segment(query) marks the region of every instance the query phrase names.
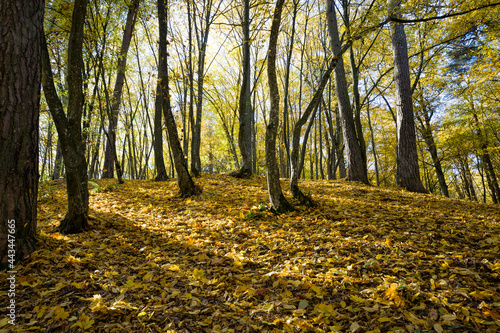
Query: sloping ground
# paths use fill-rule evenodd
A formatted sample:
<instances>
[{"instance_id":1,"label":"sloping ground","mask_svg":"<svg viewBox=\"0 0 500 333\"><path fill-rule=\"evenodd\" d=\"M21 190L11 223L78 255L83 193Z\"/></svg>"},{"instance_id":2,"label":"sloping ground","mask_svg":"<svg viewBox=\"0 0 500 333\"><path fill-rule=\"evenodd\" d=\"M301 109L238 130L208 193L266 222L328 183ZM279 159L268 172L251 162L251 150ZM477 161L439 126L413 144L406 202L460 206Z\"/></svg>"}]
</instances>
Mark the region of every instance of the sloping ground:
<instances>
[{"instance_id":1,"label":"sloping ground","mask_svg":"<svg viewBox=\"0 0 500 333\"><path fill-rule=\"evenodd\" d=\"M250 180L235 179L227 176L205 176L195 181L203 187L203 194L190 200L177 197L176 182L128 181L123 185L114 186L108 181L96 181L99 185L91 195L92 230L78 235L62 236L54 231L65 210L65 190L62 184L44 185L40 191L39 212L39 249L17 268L16 325L12 327L2 313L0 332L40 331L49 332L254 332L500 332L500 207L410 193L395 189L383 189L339 181L303 181L300 186L319 203L315 209L300 207L291 214L276 216L260 210L267 199L265 179L256 177ZM2 296L0 302L3 310L8 305L9 298ZM7 293L7 283L1 282L2 295ZM6 281L6 273L0 273L0 281Z\"/></svg>"}]
</instances>

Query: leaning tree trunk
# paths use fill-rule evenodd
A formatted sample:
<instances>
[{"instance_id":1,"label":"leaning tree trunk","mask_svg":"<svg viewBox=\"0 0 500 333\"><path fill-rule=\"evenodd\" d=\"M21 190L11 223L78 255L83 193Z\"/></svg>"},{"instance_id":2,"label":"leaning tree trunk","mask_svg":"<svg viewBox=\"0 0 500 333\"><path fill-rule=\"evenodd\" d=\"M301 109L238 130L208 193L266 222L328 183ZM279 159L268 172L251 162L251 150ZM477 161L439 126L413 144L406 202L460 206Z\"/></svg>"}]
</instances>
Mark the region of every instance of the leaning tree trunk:
<instances>
[{"instance_id":1,"label":"leaning tree trunk","mask_svg":"<svg viewBox=\"0 0 500 333\"><path fill-rule=\"evenodd\" d=\"M244 0L243 31L242 55L243 73L242 83L239 100L239 135L238 142L242 158L242 166L239 172L233 173L233 175L240 178L245 177L250 177L252 173L252 121L253 115L251 103L250 68L250 35L249 31L250 21L249 13L250 7L250 0Z\"/></svg>"},{"instance_id":2,"label":"leaning tree trunk","mask_svg":"<svg viewBox=\"0 0 500 333\"><path fill-rule=\"evenodd\" d=\"M312 200L309 196L304 195L298 186L298 181L300 173L299 163L299 152L302 126L306 123L309 117L321 100L324 88L330 78L332 72L336 65L338 59L333 57L327 70L323 75L319 85L312 99L304 112L294 126L292 140L292 148L290 160L291 164L291 168L290 189L294 198L298 199L303 204L312 205L314 204Z\"/></svg>"},{"instance_id":3,"label":"leaning tree trunk","mask_svg":"<svg viewBox=\"0 0 500 333\"><path fill-rule=\"evenodd\" d=\"M437 149L433 134L429 115L425 106L424 101L422 101L423 111L423 120L418 114L416 115L421 127L421 133L432 159L433 163L440 187L441 194L444 196L449 197L449 193L448 188L442 167L440 158L439 158Z\"/></svg>"},{"instance_id":4,"label":"leaning tree trunk","mask_svg":"<svg viewBox=\"0 0 500 333\"><path fill-rule=\"evenodd\" d=\"M481 129L479 120L477 114L473 112L474 123L476 128L476 134L480 142L480 146L482 153L482 159L485 165L485 172L486 170L488 184L492 193L492 197L494 202L500 198L500 189L494 167L490 157L487 141L486 135L483 135ZM472 109L474 110L474 105L472 105Z\"/></svg>"},{"instance_id":5,"label":"leaning tree trunk","mask_svg":"<svg viewBox=\"0 0 500 333\"><path fill-rule=\"evenodd\" d=\"M328 28L330 36L331 47L335 57L339 57L335 70L335 86L342 125L342 129L347 159L347 180L352 181L360 181L366 184L369 183L366 170L364 164L360 145L357 138L353 116L348 93L347 84L342 56L347 48L341 49L341 47L334 2L333 0L327 0L327 12Z\"/></svg>"},{"instance_id":6,"label":"leaning tree trunk","mask_svg":"<svg viewBox=\"0 0 500 333\"><path fill-rule=\"evenodd\" d=\"M84 33L83 29L86 14L87 0L76 0L74 4L68 49L68 71L67 75L68 85L68 107L66 116L61 102L57 94L54 83L47 46L44 39L42 54L42 83L46 99L60 138L66 173L68 201L68 211L58 227L61 233L67 234L80 232L88 228L88 198L87 167L85 155L85 147L82 137L81 123L84 98L82 88L82 69L83 63L82 48Z\"/></svg>"},{"instance_id":7,"label":"leaning tree trunk","mask_svg":"<svg viewBox=\"0 0 500 333\"><path fill-rule=\"evenodd\" d=\"M189 173L180 141L178 135L177 127L171 109L168 83L167 60L167 29L166 0L158 0L157 4L159 25L159 76L161 88L162 103L162 107L168 134L169 142L173 155L175 168L177 173L177 178L180 191L182 197L188 197L199 193L199 189L195 185Z\"/></svg>"},{"instance_id":8,"label":"leaning tree trunk","mask_svg":"<svg viewBox=\"0 0 500 333\"><path fill-rule=\"evenodd\" d=\"M140 0L133 0L129 7L119 56L118 58L117 73L113 95L112 103L110 112L112 117L109 119L108 138L105 150L105 157L102 175L101 178L113 178L114 174L114 166L119 163L117 159L116 148L116 130L118 123L119 110L125 77L125 73L127 60L127 55L132 37L137 15Z\"/></svg>"},{"instance_id":9,"label":"leaning tree trunk","mask_svg":"<svg viewBox=\"0 0 500 333\"><path fill-rule=\"evenodd\" d=\"M0 155L2 160L0 166L0 269L15 270L15 264L35 250L36 242L38 176L38 151L39 131L38 127L41 80L41 52L42 48L44 1L17 1L3 1L0 7L0 24L2 28L0 54Z\"/></svg>"},{"instance_id":10,"label":"leaning tree trunk","mask_svg":"<svg viewBox=\"0 0 500 333\"><path fill-rule=\"evenodd\" d=\"M293 208L286 199L282 193L280 181L278 164L276 158L276 139L279 120L279 92L276 74L276 50L282 11L284 0L277 0L270 34L267 69L268 73L268 81L270 94L271 106L268 124L266 129L265 140L266 164L268 172L267 179L270 202L272 209L278 213L282 213L293 210Z\"/></svg>"},{"instance_id":11,"label":"leaning tree trunk","mask_svg":"<svg viewBox=\"0 0 500 333\"><path fill-rule=\"evenodd\" d=\"M397 173L396 178L397 184L412 192L428 193L421 181L420 177L414 120L411 86L409 71L409 64L407 50L407 43L403 23L391 22L391 31L392 47L394 59L394 78L396 89L397 129ZM389 0L393 14L399 9L399 1Z\"/></svg>"}]
</instances>

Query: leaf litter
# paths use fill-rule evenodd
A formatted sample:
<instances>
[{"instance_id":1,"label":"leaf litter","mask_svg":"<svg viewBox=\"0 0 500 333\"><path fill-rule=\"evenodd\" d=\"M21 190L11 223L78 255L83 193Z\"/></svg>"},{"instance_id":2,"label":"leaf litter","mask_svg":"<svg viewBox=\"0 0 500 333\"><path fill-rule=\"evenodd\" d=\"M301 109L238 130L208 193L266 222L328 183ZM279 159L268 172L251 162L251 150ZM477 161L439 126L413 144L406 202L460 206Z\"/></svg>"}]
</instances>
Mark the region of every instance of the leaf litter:
<instances>
[{"instance_id":1,"label":"leaf litter","mask_svg":"<svg viewBox=\"0 0 500 333\"><path fill-rule=\"evenodd\" d=\"M176 182L128 181L124 185L114 186L111 180L95 180L90 188L90 231L75 235L60 235L55 229L65 213L65 186L60 183L43 184L39 192L38 250L17 266L16 326L9 325L8 318L0 318L0 332L392 332L498 332L500 328L500 211L499 206L405 192L396 188L378 188L345 181L301 181L301 186L318 203L315 208L299 207L293 213L277 216L265 210L267 195L265 178L237 179L222 175L207 175L196 180L204 192L198 196L182 200L177 194ZM7 307L8 297L1 297L0 306ZM7 293L6 284L2 284L2 295ZM6 281L6 272L1 272L0 279Z\"/></svg>"}]
</instances>

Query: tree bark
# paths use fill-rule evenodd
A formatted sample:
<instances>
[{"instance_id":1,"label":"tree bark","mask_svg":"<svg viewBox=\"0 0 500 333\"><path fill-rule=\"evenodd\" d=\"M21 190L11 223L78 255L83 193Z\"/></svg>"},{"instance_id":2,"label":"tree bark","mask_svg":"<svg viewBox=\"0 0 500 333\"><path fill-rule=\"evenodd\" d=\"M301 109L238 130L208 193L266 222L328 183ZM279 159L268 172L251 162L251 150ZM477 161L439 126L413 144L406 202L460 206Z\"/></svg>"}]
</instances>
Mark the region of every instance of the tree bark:
<instances>
[{"instance_id":1,"label":"tree bark","mask_svg":"<svg viewBox=\"0 0 500 333\"><path fill-rule=\"evenodd\" d=\"M3 1L0 7L0 25L1 29L0 50L0 206L0 269L15 270L15 264L35 250L36 244L38 173L39 111L41 83L41 57L43 34L44 1L17 1Z\"/></svg>"},{"instance_id":2,"label":"tree bark","mask_svg":"<svg viewBox=\"0 0 500 333\"><path fill-rule=\"evenodd\" d=\"M56 146L56 154L55 159L54 170L51 179L54 180L59 179L60 177L62 166L62 158L63 160L62 154L61 143L59 138L58 138Z\"/></svg>"},{"instance_id":3,"label":"tree bark","mask_svg":"<svg viewBox=\"0 0 500 333\"><path fill-rule=\"evenodd\" d=\"M168 179L168 175L167 175L164 161L163 150L162 112L162 102L164 98L162 91L160 81L157 84L155 104L154 123L154 154L155 164L157 175L154 181L164 181Z\"/></svg>"},{"instance_id":4,"label":"tree bark","mask_svg":"<svg viewBox=\"0 0 500 333\"><path fill-rule=\"evenodd\" d=\"M191 171L194 177L199 177L201 173L202 168L200 155L201 141L201 127L202 117L203 97L204 77L206 54L207 46L211 23L213 22L212 16L213 0L209 0L204 3L205 7L203 12L204 16L201 21L201 26L195 30L199 31L199 35L197 35L198 51L198 66L197 70L198 74L196 110L192 136L191 155ZM195 27L197 27L196 18L194 21Z\"/></svg>"},{"instance_id":5,"label":"tree bark","mask_svg":"<svg viewBox=\"0 0 500 333\"><path fill-rule=\"evenodd\" d=\"M414 120L412 97L406 36L402 23L391 22L391 36L394 61L394 78L396 89L397 137L397 173L396 178L397 184L411 192L428 193L421 181L419 169ZM398 12L400 2L396 0L389 0L392 15Z\"/></svg>"},{"instance_id":6,"label":"tree bark","mask_svg":"<svg viewBox=\"0 0 500 333\"><path fill-rule=\"evenodd\" d=\"M118 124L119 110L124 82L127 59L127 55L134 29L140 0L133 0L129 7L125 28L123 35L122 43L118 59L117 73L113 95L111 110L112 119L109 119L108 134L108 138L105 151L105 157L102 175L101 178L113 178L115 161L117 154L112 152L113 148L116 152L116 129Z\"/></svg>"},{"instance_id":7,"label":"tree bark","mask_svg":"<svg viewBox=\"0 0 500 333\"><path fill-rule=\"evenodd\" d=\"M242 158L242 165L239 172L232 174L236 177L241 178L247 178L251 176L252 172L252 126L253 112L251 103L250 64L250 34L249 30L250 26L250 0L244 0L243 20L242 25L243 29L242 58L243 75L242 76L242 83L239 100L239 133L238 142Z\"/></svg>"},{"instance_id":8,"label":"tree bark","mask_svg":"<svg viewBox=\"0 0 500 333\"><path fill-rule=\"evenodd\" d=\"M272 210L279 214L294 210L282 193L280 181L278 164L276 158L276 139L279 120L279 90L276 75L276 51L282 11L284 0L277 0L271 28L269 44L267 69L268 73L268 81L270 94L271 106L268 124L266 129L265 140L266 164L268 173L267 176L268 191Z\"/></svg>"},{"instance_id":9,"label":"tree bark","mask_svg":"<svg viewBox=\"0 0 500 333\"><path fill-rule=\"evenodd\" d=\"M344 66L342 56L344 52L341 48L334 1L332 0L327 0L327 16L331 47L335 57L339 57L335 70L335 86L342 125L342 129L347 159L347 180L352 181L359 181L368 184L367 172L364 166L361 149L356 134L355 126L348 92Z\"/></svg>"},{"instance_id":10,"label":"tree bark","mask_svg":"<svg viewBox=\"0 0 500 333\"><path fill-rule=\"evenodd\" d=\"M166 0L158 0L157 5L159 25L159 72L158 76L160 80L162 101L162 107L168 134L169 141L173 156L175 168L177 173L177 179L180 191L181 197L188 197L199 193L199 189L195 185L188 170L181 144L179 139L174 117L172 113L170 102L168 78L167 65L167 33Z\"/></svg>"},{"instance_id":11,"label":"tree bark","mask_svg":"<svg viewBox=\"0 0 500 333\"><path fill-rule=\"evenodd\" d=\"M88 228L88 198L87 167L85 155L85 145L82 139L82 112L83 108L82 73L83 62L82 53L82 46L84 34L83 27L85 23L87 0L75 0L72 18L72 22L68 47L68 71L67 75L68 87L68 107L66 116L61 102L57 94L54 83L47 46L44 39L42 51L42 83L45 96L59 135L66 171L68 202L68 211L58 228L62 234L78 233Z\"/></svg>"},{"instance_id":12,"label":"tree bark","mask_svg":"<svg viewBox=\"0 0 500 333\"><path fill-rule=\"evenodd\" d=\"M321 100L323 91L330 78L331 74L337 63L338 58L332 58L328 68L325 73L324 73L313 97L306 109L294 126L292 138L292 148L290 156L291 167L290 188L292 195L303 204L313 205L314 204L311 198L302 193L298 186L298 181L301 169L299 166L299 152L302 126L306 123L311 114L319 104Z\"/></svg>"},{"instance_id":13,"label":"tree bark","mask_svg":"<svg viewBox=\"0 0 500 333\"><path fill-rule=\"evenodd\" d=\"M423 96L421 98L423 120L420 115L416 115L417 119L420 123L421 131L422 136L427 146L427 148L431 156L440 187L441 194L444 196L449 197L448 187L442 168L441 161L438 155L436 145L432 131L431 122L431 118L427 110Z\"/></svg>"},{"instance_id":14,"label":"tree bark","mask_svg":"<svg viewBox=\"0 0 500 333\"><path fill-rule=\"evenodd\" d=\"M494 168L493 164L490 157L487 141L486 137L482 133L480 126L479 120L477 114L473 111L473 116L476 129L476 133L480 142L480 146L482 154L482 159L485 165L484 169L486 170L488 184L490 189L493 200L500 198L500 189ZM471 106L474 108L474 105Z\"/></svg>"}]
</instances>

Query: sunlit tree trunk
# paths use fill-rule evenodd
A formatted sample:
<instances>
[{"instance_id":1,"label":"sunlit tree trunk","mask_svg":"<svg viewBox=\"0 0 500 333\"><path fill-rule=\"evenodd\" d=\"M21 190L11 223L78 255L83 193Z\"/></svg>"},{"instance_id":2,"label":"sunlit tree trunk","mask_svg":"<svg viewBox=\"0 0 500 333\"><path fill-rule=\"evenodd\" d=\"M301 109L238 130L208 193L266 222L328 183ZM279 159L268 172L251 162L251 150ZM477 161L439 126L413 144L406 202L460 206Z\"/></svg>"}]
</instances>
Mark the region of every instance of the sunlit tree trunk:
<instances>
[{"instance_id":1,"label":"sunlit tree trunk","mask_svg":"<svg viewBox=\"0 0 500 333\"><path fill-rule=\"evenodd\" d=\"M448 186L446 182L441 163L432 131L431 123L431 119L425 102L423 96L421 96L422 116L418 114L416 116L421 128L421 133L428 150L431 156L440 187L441 194L444 196L449 197Z\"/></svg>"},{"instance_id":2,"label":"sunlit tree trunk","mask_svg":"<svg viewBox=\"0 0 500 333\"><path fill-rule=\"evenodd\" d=\"M293 209L282 193L279 175L279 170L276 155L276 141L279 118L279 104L280 104L278 84L276 74L276 51L282 11L284 0L277 0L272 23L270 35L267 67L269 88L271 104L270 114L265 136L265 150L266 154L267 178L268 190L271 206L274 211L278 213L283 213Z\"/></svg>"},{"instance_id":3,"label":"sunlit tree trunk","mask_svg":"<svg viewBox=\"0 0 500 333\"><path fill-rule=\"evenodd\" d=\"M243 20L242 24L243 30L242 55L243 57L242 62L243 68L242 83L239 100L239 133L238 142L242 158L242 165L239 172L232 174L237 177L250 177L252 173L252 126L253 112L251 102L251 85L250 78L251 74L250 69L250 13L250 0L244 0Z\"/></svg>"},{"instance_id":4,"label":"sunlit tree trunk","mask_svg":"<svg viewBox=\"0 0 500 333\"><path fill-rule=\"evenodd\" d=\"M9 0L3 1L0 7L1 46L0 53L0 159L0 269L15 270L15 264L35 250L36 244L38 175L39 108L40 110L41 57L43 34L44 1Z\"/></svg>"},{"instance_id":5,"label":"sunlit tree trunk","mask_svg":"<svg viewBox=\"0 0 500 333\"><path fill-rule=\"evenodd\" d=\"M83 27L85 23L87 0L76 0L74 4L68 49L68 69L67 73L68 89L68 99L67 116L65 113L61 102L57 94L54 83L47 46L45 41L42 50L42 81L45 97L56 126L60 140L65 165L68 197L68 211L58 227L61 233L67 234L80 232L88 228L88 200L87 167L85 155L85 145L82 139L82 111L84 98L82 88L83 84L82 73L83 60L82 55L82 46L84 34Z\"/></svg>"},{"instance_id":6,"label":"sunlit tree trunk","mask_svg":"<svg viewBox=\"0 0 500 333\"><path fill-rule=\"evenodd\" d=\"M481 130L479 120L477 114L474 112L473 114L474 122L476 129L476 133L480 142L481 153L481 157L484 164L484 168L487 175L488 184L492 194L492 198L495 204L498 198L500 198L500 189L497 178L492 161L490 156L486 137L483 134ZM471 106L474 108L474 105Z\"/></svg>"},{"instance_id":7,"label":"sunlit tree trunk","mask_svg":"<svg viewBox=\"0 0 500 333\"><path fill-rule=\"evenodd\" d=\"M352 181L359 181L368 184L367 172L364 166L361 149L356 134L355 126L351 107L349 97L345 72L342 56L345 51L341 50L340 40L335 9L335 5L333 0L327 0L327 13L328 27L330 38L331 46L334 56L339 58L335 70L335 86L342 125L342 130L344 141L347 160L347 180Z\"/></svg>"},{"instance_id":8,"label":"sunlit tree trunk","mask_svg":"<svg viewBox=\"0 0 500 333\"><path fill-rule=\"evenodd\" d=\"M181 196L188 197L196 194L199 192L192 179L188 171L178 134L177 128L174 117L172 113L170 101L167 65L167 33L166 0L158 0L157 4L159 27L159 75L161 90L163 115L167 129L170 146L171 147Z\"/></svg>"},{"instance_id":9,"label":"sunlit tree trunk","mask_svg":"<svg viewBox=\"0 0 500 333\"><path fill-rule=\"evenodd\" d=\"M303 165L303 159L305 151L302 152L302 157L301 162L299 165L299 156L301 133L302 127L314 111L314 115L321 101L323 91L330 78L332 72L337 62L336 57L330 61L329 66L325 73L324 73L313 97L306 109L294 126L292 138L292 147L290 161L291 167L290 188L292 195L302 203L312 205L313 203L312 199L302 193L298 186L298 180L302 168L300 165ZM307 137L307 133L303 145L305 148Z\"/></svg>"},{"instance_id":10,"label":"sunlit tree trunk","mask_svg":"<svg viewBox=\"0 0 500 333\"><path fill-rule=\"evenodd\" d=\"M155 180L158 181L163 181L168 179L164 161L163 151L162 120L162 101L164 97L161 92L161 85L159 81L157 84L155 101L154 122L154 153L155 165L157 174Z\"/></svg>"},{"instance_id":11,"label":"sunlit tree trunk","mask_svg":"<svg viewBox=\"0 0 500 333\"><path fill-rule=\"evenodd\" d=\"M361 119L361 103L359 89L359 66L356 64L354 50L352 44L349 48L349 56L351 68L352 78L353 105L354 115L354 121L356 133L358 141L360 147L361 155L363 159L363 164L366 173L367 166L366 143L364 139L362 126ZM346 29L350 30L350 0L342 0L342 5L344 13L344 20Z\"/></svg>"},{"instance_id":12,"label":"sunlit tree trunk","mask_svg":"<svg viewBox=\"0 0 500 333\"><path fill-rule=\"evenodd\" d=\"M132 37L137 15L140 0L133 0L129 7L120 51L118 59L117 73L110 112L112 117L109 119L108 138L105 152L104 169L101 176L103 178L113 178L114 174L114 167L116 163L118 163L116 156L116 130L118 123L119 111L124 82L128 51ZM115 149L115 153L111 151Z\"/></svg>"},{"instance_id":13,"label":"sunlit tree trunk","mask_svg":"<svg viewBox=\"0 0 500 333\"><path fill-rule=\"evenodd\" d=\"M397 171L396 180L397 184L412 192L428 193L421 181L420 175L416 142L412 97L406 36L403 24L396 22L391 22L391 36L394 61L394 79L396 88L397 150ZM396 0L389 0L392 15L398 12L400 2Z\"/></svg>"}]
</instances>

